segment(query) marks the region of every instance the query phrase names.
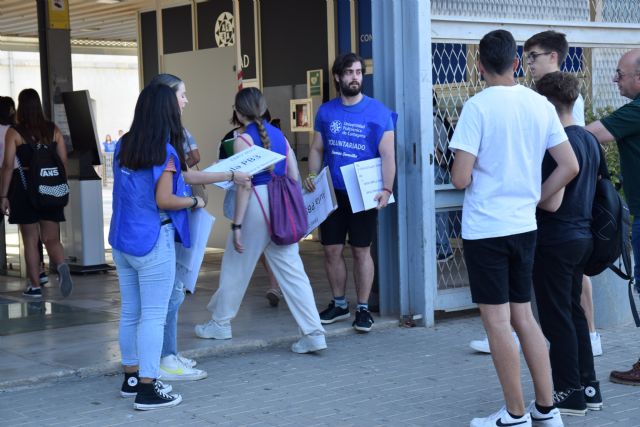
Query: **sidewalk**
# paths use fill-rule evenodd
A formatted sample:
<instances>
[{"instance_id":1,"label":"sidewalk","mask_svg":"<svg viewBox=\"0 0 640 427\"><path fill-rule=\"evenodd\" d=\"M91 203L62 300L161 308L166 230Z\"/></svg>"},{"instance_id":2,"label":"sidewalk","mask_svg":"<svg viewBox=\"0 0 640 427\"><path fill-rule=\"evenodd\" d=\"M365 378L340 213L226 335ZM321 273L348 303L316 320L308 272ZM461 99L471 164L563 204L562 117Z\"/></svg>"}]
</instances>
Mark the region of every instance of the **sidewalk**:
<instances>
[{"instance_id":1,"label":"sidewalk","mask_svg":"<svg viewBox=\"0 0 640 427\"><path fill-rule=\"evenodd\" d=\"M50 284L44 290L43 301L35 301L21 295L24 285L20 279L0 275L0 391L60 378L105 374L120 371L120 358L118 340L118 326L120 303L117 275L113 272L73 276L75 285L72 296L61 300L56 277L50 277ZM217 286L222 255L221 251L210 251L206 256L200 275L196 294L187 296L181 308L178 329L178 350L190 357L201 357L230 352L247 351L269 346L292 342L298 338L297 327L285 303L281 302L278 308L270 308L264 295L268 287L268 278L262 266L258 265L238 315L232 323L234 339L221 341L198 339L194 333L194 324L207 321L210 317L206 305ZM319 309L324 309L331 298L324 268L321 244L315 242L306 241L301 243L301 251L306 271L310 278ZM328 336L353 332L350 321L327 325ZM398 325L397 318L376 318L376 328ZM355 302L353 280L349 277L348 294L351 302ZM346 249L345 254L351 271L350 251Z\"/></svg>"},{"instance_id":2,"label":"sidewalk","mask_svg":"<svg viewBox=\"0 0 640 427\"><path fill-rule=\"evenodd\" d=\"M290 352L287 345L278 345L255 351L227 353L199 360L199 367L208 371L210 378L195 382L173 382L174 390L183 394L184 402L175 408L147 412L133 411L131 400L120 398L118 392L122 379L120 375L99 376L83 379L74 378L50 382L43 386L0 394L0 424L15 426L82 426L151 425L162 423L169 425L295 426L468 426L472 417L486 415L498 409L503 400L490 356L474 353L467 346L469 339L481 337L482 327L476 312L464 316L440 321L437 327L429 329L377 328L367 335L350 333L328 339L329 349L317 355L298 355ZM604 410L590 413L585 417L563 417L566 426L640 426L640 388L610 383L607 378L609 370L630 367L640 353L637 328L630 326L601 331L605 355L595 359L604 399ZM522 373L527 401L534 397L526 367Z\"/></svg>"}]
</instances>

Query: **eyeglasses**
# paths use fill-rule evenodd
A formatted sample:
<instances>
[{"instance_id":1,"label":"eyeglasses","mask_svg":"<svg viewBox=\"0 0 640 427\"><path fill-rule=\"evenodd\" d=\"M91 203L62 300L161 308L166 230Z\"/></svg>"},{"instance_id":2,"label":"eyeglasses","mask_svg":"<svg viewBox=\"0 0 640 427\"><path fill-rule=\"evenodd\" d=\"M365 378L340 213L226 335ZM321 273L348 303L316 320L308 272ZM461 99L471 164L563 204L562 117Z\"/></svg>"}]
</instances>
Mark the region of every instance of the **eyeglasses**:
<instances>
[{"instance_id":1,"label":"eyeglasses","mask_svg":"<svg viewBox=\"0 0 640 427\"><path fill-rule=\"evenodd\" d=\"M526 62L535 62L538 57L542 55L548 55L552 53L553 52L547 51L549 52L543 52L539 53L535 52L531 52L527 54L524 55L525 57Z\"/></svg>"}]
</instances>

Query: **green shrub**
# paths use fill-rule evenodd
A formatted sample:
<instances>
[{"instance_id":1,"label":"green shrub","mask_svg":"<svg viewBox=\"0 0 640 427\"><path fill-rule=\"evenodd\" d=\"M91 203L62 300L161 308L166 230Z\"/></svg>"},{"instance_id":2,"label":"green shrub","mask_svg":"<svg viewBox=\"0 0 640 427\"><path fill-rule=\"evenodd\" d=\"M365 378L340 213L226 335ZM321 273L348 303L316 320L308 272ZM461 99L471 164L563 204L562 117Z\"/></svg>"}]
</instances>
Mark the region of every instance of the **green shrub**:
<instances>
[{"instance_id":1,"label":"green shrub","mask_svg":"<svg viewBox=\"0 0 640 427\"><path fill-rule=\"evenodd\" d=\"M620 172L620 158L617 144L613 143L608 143L603 145L606 157L607 166L611 175L612 182L618 186L619 186L621 173ZM609 106L602 108L598 108L594 113L592 105L585 105L585 120L586 124L596 121L610 114L614 111L613 107ZM622 193L622 189L618 190Z\"/></svg>"}]
</instances>

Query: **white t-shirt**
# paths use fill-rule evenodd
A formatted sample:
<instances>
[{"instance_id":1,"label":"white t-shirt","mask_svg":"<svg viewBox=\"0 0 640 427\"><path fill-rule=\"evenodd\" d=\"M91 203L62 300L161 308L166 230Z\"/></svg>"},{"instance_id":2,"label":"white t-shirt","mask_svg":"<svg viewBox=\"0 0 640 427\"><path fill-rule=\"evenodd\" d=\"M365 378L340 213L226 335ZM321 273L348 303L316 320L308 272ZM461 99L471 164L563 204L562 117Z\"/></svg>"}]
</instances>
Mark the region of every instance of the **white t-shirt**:
<instances>
[{"instance_id":1,"label":"white t-shirt","mask_svg":"<svg viewBox=\"0 0 640 427\"><path fill-rule=\"evenodd\" d=\"M584 127L585 126L584 105L584 99L580 93L574 104L572 114L574 120L576 125Z\"/></svg>"},{"instance_id":2,"label":"white t-shirt","mask_svg":"<svg viewBox=\"0 0 640 427\"><path fill-rule=\"evenodd\" d=\"M541 163L546 150L568 140L553 104L532 90L520 85L489 87L471 98L465 103L453 137L449 145L451 149L466 151L477 158L472 171L472 180L465 193L462 222L462 238L471 240L514 235L537 229L535 212L541 191Z\"/></svg>"}]
</instances>

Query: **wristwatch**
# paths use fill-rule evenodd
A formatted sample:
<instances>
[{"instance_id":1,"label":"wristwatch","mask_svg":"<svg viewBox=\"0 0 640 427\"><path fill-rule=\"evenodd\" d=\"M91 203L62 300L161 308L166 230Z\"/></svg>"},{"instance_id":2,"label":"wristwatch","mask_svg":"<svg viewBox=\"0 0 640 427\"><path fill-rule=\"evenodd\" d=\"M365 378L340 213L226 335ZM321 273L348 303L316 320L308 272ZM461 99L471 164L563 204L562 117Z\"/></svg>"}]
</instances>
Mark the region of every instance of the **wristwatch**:
<instances>
[{"instance_id":1,"label":"wristwatch","mask_svg":"<svg viewBox=\"0 0 640 427\"><path fill-rule=\"evenodd\" d=\"M232 223L231 225L231 229L233 230L237 230L242 228L242 224L238 224Z\"/></svg>"}]
</instances>

